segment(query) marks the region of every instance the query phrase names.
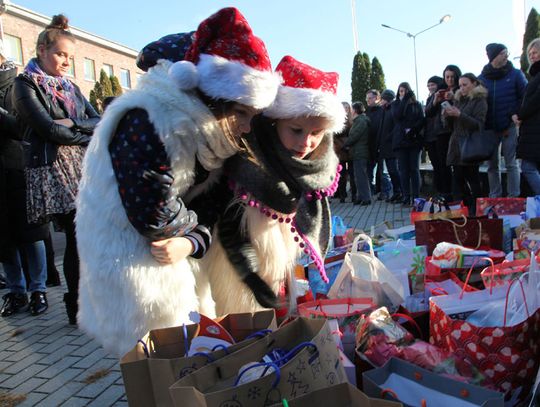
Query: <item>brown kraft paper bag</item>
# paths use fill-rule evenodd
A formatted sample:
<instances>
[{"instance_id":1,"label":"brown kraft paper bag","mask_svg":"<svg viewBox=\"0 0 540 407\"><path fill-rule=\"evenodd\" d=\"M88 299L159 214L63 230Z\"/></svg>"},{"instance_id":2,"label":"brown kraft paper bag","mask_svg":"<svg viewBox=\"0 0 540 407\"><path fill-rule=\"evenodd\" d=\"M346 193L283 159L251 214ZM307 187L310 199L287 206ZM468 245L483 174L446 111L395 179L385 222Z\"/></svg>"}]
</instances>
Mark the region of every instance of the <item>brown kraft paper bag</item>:
<instances>
[{"instance_id":1,"label":"brown kraft paper bag","mask_svg":"<svg viewBox=\"0 0 540 407\"><path fill-rule=\"evenodd\" d=\"M336 384L346 382L347 378L327 321L323 319L315 319L297 318L267 336L235 353L222 358L184 377L169 388L175 407L227 407L240 406L251 407L266 406L278 403L283 399L292 400L310 392ZM237 377L247 364L261 361L265 355L275 349L284 349L289 350L305 342L311 342L316 348L311 345L303 348L286 363L279 368L279 376L270 369L271 373L248 382L234 386Z\"/></svg>"},{"instance_id":2,"label":"brown kraft paper bag","mask_svg":"<svg viewBox=\"0 0 540 407\"><path fill-rule=\"evenodd\" d=\"M261 331L278 329L274 310L265 310L260 312L248 313L230 314L216 319L233 337L237 343L225 350L221 349L210 353L208 357L202 356L186 357L184 330L183 326L152 330L130 351L120 359L120 364L127 397L130 406L152 407L173 406L168 389L175 381L187 374L209 363L210 360L216 360L256 341L257 337L244 341L248 335ZM199 332L199 324L186 325L188 344ZM143 343L146 344L147 356Z\"/></svg>"}]
</instances>

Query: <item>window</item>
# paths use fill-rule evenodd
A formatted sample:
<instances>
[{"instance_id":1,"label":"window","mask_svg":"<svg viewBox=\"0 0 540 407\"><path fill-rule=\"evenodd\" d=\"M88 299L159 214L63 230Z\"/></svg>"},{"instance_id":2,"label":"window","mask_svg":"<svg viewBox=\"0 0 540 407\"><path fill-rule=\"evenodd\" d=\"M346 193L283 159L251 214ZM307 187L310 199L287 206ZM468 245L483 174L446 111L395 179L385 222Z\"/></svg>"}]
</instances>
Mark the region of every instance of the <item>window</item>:
<instances>
[{"instance_id":1,"label":"window","mask_svg":"<svg viewBox=\"0 0 540 407\"><path fill-rule=\"evenodd\" d=\"M19 65L23 65L23 59L22 52L21 39L17 37L8 34L4 34L4 47L5 57L10 60Z\"/></svg>"},{"instance_id":2,"label":"window","mask_svg":"<svg viewBox=\"0 0 540 407\"><path fill-rule=\"evenodd\" d=\"M96 81L95 70L95 65L94 60L88 59L89 58L84 58L84 79L86 80L95 82Z\"/></svg>"},{"instance_id":3,"label":"window","mask_svg":"<svg viewBox=\"0 0 540 407\"><path fill-rule=\"evenodd\" d=\"M120 69L120 82L122 87L125 88L131 88L131 82L130 75L130 71L126 69Z\"/></svg>"},{"instance_id":4,"label":"window","mask_svg":"<svg viewBox=\"0 0 540 407\"><path fill-rule=\"evenodd\" d=\"M112 77L114 75L113 66L109 64L103 64L103 66L102 68L107 75L108 77Z\"/></svg>"},{"instance_id":5,"label":"window","mask_svg":"<svg viewBox=\"0 0 540 407\"><path fill-rule=\"evenodd\" d=\"M75 77L75 62L73 57L71 57L70 60L70 65L68 73L66 75L70 77Z\"/></svg>"}]
</instances>

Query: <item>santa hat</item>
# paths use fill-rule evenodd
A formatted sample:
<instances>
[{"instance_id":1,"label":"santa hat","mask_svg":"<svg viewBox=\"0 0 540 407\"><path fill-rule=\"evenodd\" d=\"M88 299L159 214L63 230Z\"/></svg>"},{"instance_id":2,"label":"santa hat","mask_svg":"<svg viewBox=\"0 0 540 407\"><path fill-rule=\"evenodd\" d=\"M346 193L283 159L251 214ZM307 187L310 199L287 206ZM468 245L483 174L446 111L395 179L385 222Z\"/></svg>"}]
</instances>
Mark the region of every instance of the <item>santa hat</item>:
<instances>
[{"instance_id":1,"label":"santa hat","mask_svg":"<svg viewBox=\"0 0 540 407\"><path fill-rule=\"evenodd\" d=\"M290 56L285 56L278 65L276 70L282 77L283 81L280 87L275 102L263 113L270 118L285 119L304 116L321 116L329 119L331 123L328 130L333 133L337 133L343 129L346 116L345 109L336 95L339 76L336 72L324 72L298 61Z\"/></svg>"},{"instance_id":2,"label":"santa hat","mask_svg":"<svg viewBox=\"0 0 540 407\"><path fill-rule=\"evenodd\" d=\"M243 15L235 8L223 8L201 23L194 35L194 41L187 51L184 60L177 62L170 67L169 74L180 88L186 90L198 87L204 93L213 98L233 101L260 109L264 108L271 104L275 98L279 84L279 77L273 72L266 48L262 40L253 35L251 28Z\"/></svg>"}]
</instances>

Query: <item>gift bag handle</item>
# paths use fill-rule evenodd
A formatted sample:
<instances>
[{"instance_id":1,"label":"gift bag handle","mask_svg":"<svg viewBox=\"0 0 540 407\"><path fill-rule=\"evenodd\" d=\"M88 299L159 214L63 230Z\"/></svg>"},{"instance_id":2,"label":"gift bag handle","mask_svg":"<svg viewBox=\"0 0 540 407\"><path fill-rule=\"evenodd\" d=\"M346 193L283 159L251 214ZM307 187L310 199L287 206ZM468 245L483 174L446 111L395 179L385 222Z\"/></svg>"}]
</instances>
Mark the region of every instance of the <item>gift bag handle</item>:
<instances>
[{"instance_id":1,"label":"gift bag handle","mask_svg":"<svg viewBox=\"0 0 540 407\"><path fill-rule=\"evenodd\" d=\"M213 352L217 350L222 349L224 350L226 354L230 354L229 353L228 347L223 344L217 344L210 350Z\"/></svg>"},{"instance_id":2,"label":"gift bag handle","mask_svg":"<svg viewBox=\"0 0 540 407\"><path fill-rule=\"evenodd\" d=\"M440 295L448 295L449 293L443 288L439 286L437 286L437 287L429 289L430 293L435 296Z\"/></svg>"},{"instance_id":3,"label":"gift bag handle","mask_svg":"<svg viewBox=\"0 0 540 407\"><path fill-rule=\"evenodd\" d=\"M275 365L281 366L285 364L291 360L295 355L303 349L309 347L313 347L315 350L309 361L310 364L317 355L318 357L318 348L314 343L310 342L302 342L289 351L289 352L279 359L274 361Z\"/></svg>"},{"instance_id":4,"label":"gift bag handle","mask_svg":"<svg viewBox=\"0 0 540 407\"><path fill-rule=\"evenodd\" d=\"M259 337L260 338L262 338L271 333L272 333L272 330L270 329L264 329L253 333L247 336L247 337L243 339L246 340Z\"/></svg>"},{"instance_id":5,"label":"gift bag handle","mask_svg":"<svg viewBox=\"0 0 540 407\"><path fill-rule=\"evenodd\" d=\"M204 352L197 352L190 356L196 357L194 356L202 356L207 358L207 364L215 361L215 358L208 353Z\"/></svg>"},{"instance_id":6,"label":"gift bag handle","mask_svg":"<svg viewBox=\"0 0 540 407\"><path fill-rule=\"evenodd\" d=\"M260 378L262 378L271 366L276 374L274 382L272 385L272 389L276 388L280 381L281 375L280 368L273 362L260 362L262 363L257 363L250 366L241 371L234 383L234 387L238 386L241 377L248 371L256 367L264 366L266 367L263 372Z\"/></svg>"},{"instance_id":7,"label":"gift bag handle","mask_svg":"<svg viewBox=\"0 0 540 407\"><path fill-rule=\"evenodd\" d=\"M374 251L373 248L372 240L368 235L364 234L361 234L357 235L353 242L351 250L352 253L357 253L361 251L359 250L358 249L358 244L360 241L365 242L367 242L369 246L369 250L371 257L375 257Z\"/></svg>"},{"instance_id":8,"label":"gift bag handle","mask_svg":"<svg viewBox=\"0 0 540 407\"><path fill-rule=\"evenodd\" d=\"M481 257L483 258L476 257L473 261L473 262L470 268L465 281L463 285L463 287L459 296L459 299L462 300L465 292L465 290L467 287L474 268L474 267L478 261L479 260L486 260L490 262L493 266L493 261L491 258L487 257ZM492 294L493 280L491 280L490 289L490 295Z\"/></svg>"},{"instance_id":9,"label":"gift bag handle","mask_svg":"<svg viewBox=\"0 0 540 407\"><path fill-rule=\"evenodd\" d=\"M394 313L390 315L392 316L392 318L396 317L405 319L411 323L415 328L416 329L418 334L419 334L420 339L423 339L423 335L421 330L417 322L409 315L401 313Z\"/></svg>"},{"instance_id":10,"label":"gift bag handle","mask_svg":"<svg viewBox=\"0 0 540 407\"><path fill-rule=\"evenodd\" d=\"M146 357L149 358L150 358L150 356L148 348L146 343L141 339L140 338L137 342L138 345L140 343L142 345L143 351Z\"/></svg>"},{"instance_id":11,"label":"gift bag handle","mask_svg":"<svg viewBox=\"0 0 540 407\"><path fill-rule=\"evenodd\" d=\"M504 327L506 327L507 315L508 302L508 298L510 293L510 290L514 282L517 281L519 282L521 290L523 297L525 308L527 313L527 317L530 318L530 315L527 303L525 292L523 286L523 284L520 278L514 278L516 279L512 279L512 280L508 286L508 287L505 300L504 321Z\"/></svg>"},{"instance_id":12,"label":"gift bag handle","mask_svg":"<svg viewBox=\"0 0 540 407\"><path fill-rule=\"evenodd\" d=\"M443 218L440 219L451 223L453 228L454 234L455 237L458 244L462 246L466 247L462 242L460 238L459 237L457 228L462 228L466 226L468 222L468 218L464 215L462 215L463 220L464 218L464 223L461 225L451 219ZM480 247L482 238L482 224L477 218L476 220L478 227L479 232L478 235L478 240L477 245L472 248L477 249Z\"/></svg>"}]
</instances>

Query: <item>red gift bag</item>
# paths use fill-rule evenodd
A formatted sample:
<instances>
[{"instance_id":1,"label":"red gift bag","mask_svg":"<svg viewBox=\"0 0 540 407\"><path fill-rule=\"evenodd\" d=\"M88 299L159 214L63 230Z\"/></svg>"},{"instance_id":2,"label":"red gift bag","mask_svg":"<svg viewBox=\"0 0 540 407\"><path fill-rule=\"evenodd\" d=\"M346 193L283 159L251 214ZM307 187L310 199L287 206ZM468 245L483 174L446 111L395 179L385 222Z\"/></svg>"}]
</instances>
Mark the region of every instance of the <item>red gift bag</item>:
<instances>
[{"instance_id":1,"label":"red gift bag","mask_svg":"<svg viewBox=\"0 0 540 407\"><path fill-rule=\"evenodd\" d=\"M503 250L503 219L493 219L486 217L481 217L471 218L463 217L460 219L447 219L431 220L415 222L416 240L416 245L427 245L428 255L431 255L436 245L440 242L444 242L455 243L467 247L476 249L482 246L498 250Z\"/></svg>"},{"instance_id":2,"label":"red gift bag","mask_svg":"<svg viewBox=\"0 0 540 407\"><path fill-rule=\"evenodd\" d=\"M513 326L506 326L506 321L503 326L487 327L476 326L465 321L467 316L489 302L504 299L508 294L511 285L503 286L490 287L490 289L468 292L463 291L459 294L430 297L430 343L453 353L459 358L463 358L479 370L483 376L482 385L492 387L506 394L507 398L514 397L518 399L525 397L533 383L535 373L539 367L540 357L540 345L538 340L540 333L540 308L529 315L525 321Z\"/></svg>"},{"instance_id":3,"label":"red gift bag","mask_svg":"<svg viewBox=\"0 0 540 407\"><path fill-rule=\"evenodd\" d=\"M520 215L521 213L526 211L526 198L477 198L476 205L476 215L479 216L487 215L494 212L497 216L506 215Z\"/></svg>"},{"instance_id":4,"label":"red gift bag","mask_svg":"<svg viewBox=\"0 0 540 407\"><path fill-rule=\"evenodd\" d=\"M468 208L461 202L454 202L450 203L445 203L438 206L434 204L430 205L428 209L418 210L412 209L410 216L411 223L413 224L418 221L425 220L439 219L446 218L457 218L461 216L468 216L469 212Z\"/></svg>"}]
</instances>

